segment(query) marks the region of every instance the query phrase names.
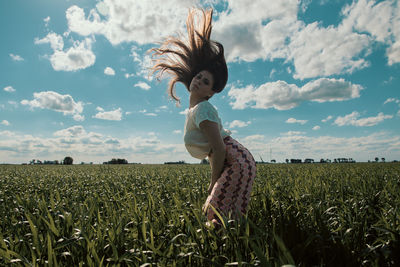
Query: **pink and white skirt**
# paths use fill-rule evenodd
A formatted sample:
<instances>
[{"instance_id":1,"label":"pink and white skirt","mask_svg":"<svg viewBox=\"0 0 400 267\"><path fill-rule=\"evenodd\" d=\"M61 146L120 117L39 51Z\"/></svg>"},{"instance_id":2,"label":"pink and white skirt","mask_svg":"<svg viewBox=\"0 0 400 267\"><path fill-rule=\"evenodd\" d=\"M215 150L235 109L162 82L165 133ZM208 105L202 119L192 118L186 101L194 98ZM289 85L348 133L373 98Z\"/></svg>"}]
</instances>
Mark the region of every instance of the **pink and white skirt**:
<instances>
[{"instance_id":1,"label":"pink and white skirt","mask_svg":"<svg viewBox=\"0 0 400 267\"><path fill-rule=\"evenodd\" d=\"M218 179L206 201L204 206L208 220L213 221L220 221L218 217L210 206L212 206L223 216L234 218L237 218L246 213L248 204L250 200L252 185L256 175L256 163L250 152L242 145L230 136L224 138L224 142L226 146L226 157L222 174Z\"/></svg>"}]
</instances>

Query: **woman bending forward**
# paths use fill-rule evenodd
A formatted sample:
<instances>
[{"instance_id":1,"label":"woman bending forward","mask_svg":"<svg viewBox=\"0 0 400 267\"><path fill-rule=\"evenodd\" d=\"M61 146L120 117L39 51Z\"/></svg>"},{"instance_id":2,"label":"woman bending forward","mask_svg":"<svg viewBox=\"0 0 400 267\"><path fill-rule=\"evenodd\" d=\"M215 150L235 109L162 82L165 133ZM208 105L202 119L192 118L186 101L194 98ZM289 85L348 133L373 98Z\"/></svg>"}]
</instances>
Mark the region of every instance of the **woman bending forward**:
<instances>
[{"instance_id":1,"label":"woman bending forward","mask_svg":"<svg viewBox=\"0 0 400 267\"><path fill-rule=\"evenodd\" d=\"M173 37L168 37L159 48L152 49L153 57L157 58L152 70L162 76L165 71L171 76L168 89L170 96L179 103L179 99L175 94L175 84L179 82L183 83L190 94L188 111L185 124L184 137L185 146L190 154L195 158L202 159L208 157L211 168L211 180L208 190L208 196L204 206L207 218L215 224L219 223L219 217L215 214L214 209L222 215L237 218L246 213L253 182L256 174L256 164L250 152L238 142L230 136L230 132L224 129L216 109L208 101L214 94L222 91L227 83L228 73L223 47L220 43L210 40L212 16L213 10L200 10L201 16L196 16L196 10L190 10L187 20L187 26L188 40L183 40Z\"/></svg>"}]
</instances>

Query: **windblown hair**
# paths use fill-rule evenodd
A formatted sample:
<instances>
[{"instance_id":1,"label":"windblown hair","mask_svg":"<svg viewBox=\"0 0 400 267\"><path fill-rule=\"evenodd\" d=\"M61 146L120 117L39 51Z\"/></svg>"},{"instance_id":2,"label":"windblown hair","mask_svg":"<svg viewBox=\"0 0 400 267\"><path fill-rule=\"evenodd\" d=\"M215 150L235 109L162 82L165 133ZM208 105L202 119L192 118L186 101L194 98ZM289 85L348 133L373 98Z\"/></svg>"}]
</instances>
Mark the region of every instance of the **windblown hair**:
<instances>
[{"instance_id":1,"label":"windblown hair","mask_svg":"<svg viewBox=\"0 0 400 267\"><path fill-rule=\"evenodd\" d=\"M224 55L224 50L223 45L218 42L210 40L212 25L212 8L206 11L201 10L202 17L196 26L196 10L191 9L189 12L186 23L187 29L188 39L184 40L170 36L161 44L159 48L154 48L150 50L153 56L157 58L152 68L153 74L157 72L157 77L161 78L165 71L171 75L168 90L170 96L179 103L180 99L175 95L175 86L177 82L183 83L189 92L190 84L194 76L201 71L206 70L213 74L214 82L212 90L216 92L221 92L224 88L227 82L228 76L228 71Z\"/></svg>"}]
</instances>

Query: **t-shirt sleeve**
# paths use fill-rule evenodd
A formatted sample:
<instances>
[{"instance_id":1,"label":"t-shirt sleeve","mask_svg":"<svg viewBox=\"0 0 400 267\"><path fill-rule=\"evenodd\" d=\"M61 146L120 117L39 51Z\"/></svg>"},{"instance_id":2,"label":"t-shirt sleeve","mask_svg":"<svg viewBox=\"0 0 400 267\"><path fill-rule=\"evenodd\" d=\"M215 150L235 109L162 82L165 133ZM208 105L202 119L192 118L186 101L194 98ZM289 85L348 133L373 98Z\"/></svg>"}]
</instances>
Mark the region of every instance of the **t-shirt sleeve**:
<instances>
[{"instance_id":1,"label":"t-shirt sleeve","mask_svg":"<svg viewBox=\"0 0 400 267\"><path fill-rule=\"evenodd\" d=\"M200 123L205 120L207 120L218 123L219 125L219 119L217 111L210 103L201 104L203 103L201 103L195 113L194 119L195 125L199 128Z\"/></svg>"}]
</instances>

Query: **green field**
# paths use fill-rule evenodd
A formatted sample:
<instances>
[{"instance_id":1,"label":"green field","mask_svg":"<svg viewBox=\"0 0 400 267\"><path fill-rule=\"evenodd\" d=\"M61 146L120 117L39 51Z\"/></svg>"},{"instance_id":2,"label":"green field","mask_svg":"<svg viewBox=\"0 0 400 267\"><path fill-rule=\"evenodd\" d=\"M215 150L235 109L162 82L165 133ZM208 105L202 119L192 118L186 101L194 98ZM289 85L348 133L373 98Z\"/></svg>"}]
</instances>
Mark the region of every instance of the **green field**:
<instances>
[{"instance_id":1,"label":"green field","mask_svg":"<svg viewBox=\"0 0 400 267\"><path fill-rule=\"evenodd\" d=\"M259 165L248 214L241 222L225 221L225 226L218 230L207 227L201 209L206 196L210 173L209 167L202 165L135 165L21 166L0 166L0 265L31 266L107 266L224 266L280 266L286 264L302 266L400 266L400 163L359 163L355 164L277 164Z\"/></svg>"}]
</instances>

